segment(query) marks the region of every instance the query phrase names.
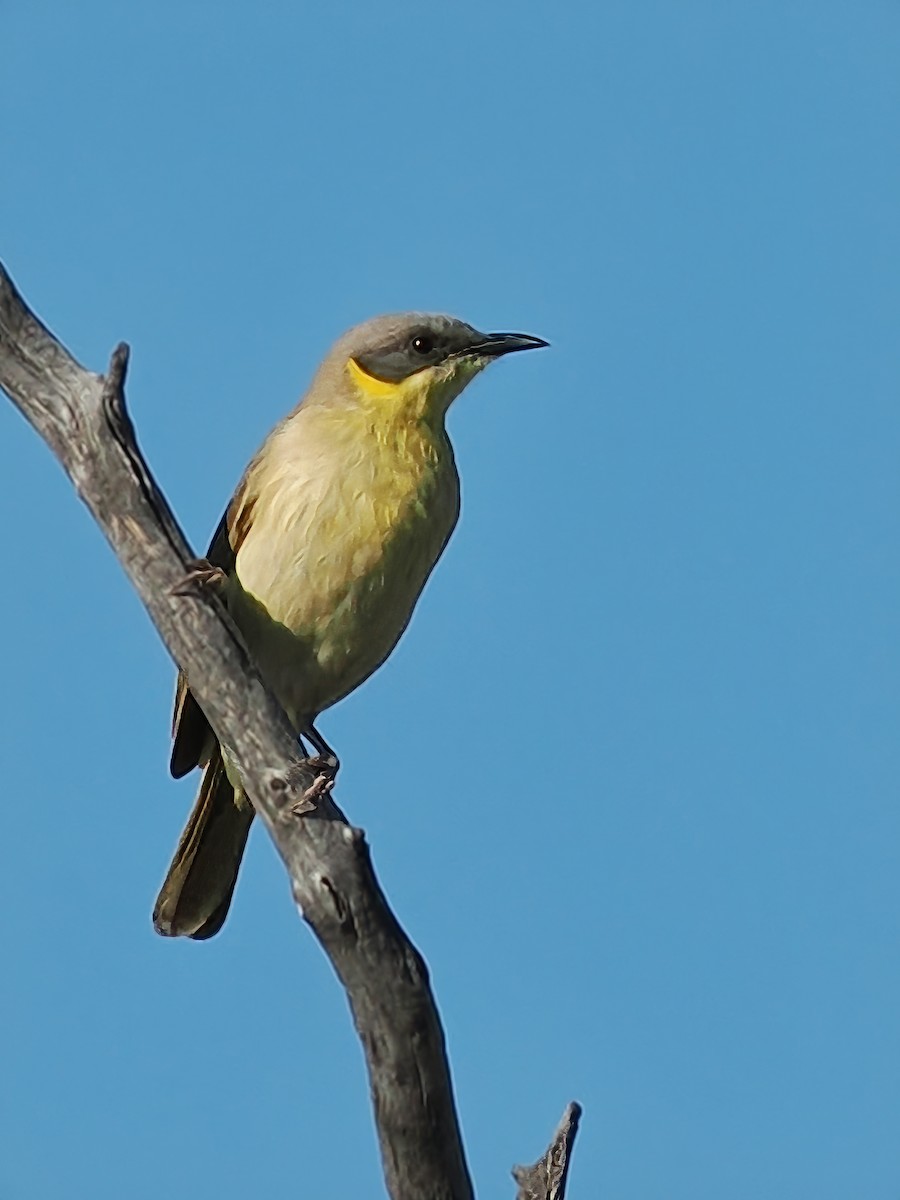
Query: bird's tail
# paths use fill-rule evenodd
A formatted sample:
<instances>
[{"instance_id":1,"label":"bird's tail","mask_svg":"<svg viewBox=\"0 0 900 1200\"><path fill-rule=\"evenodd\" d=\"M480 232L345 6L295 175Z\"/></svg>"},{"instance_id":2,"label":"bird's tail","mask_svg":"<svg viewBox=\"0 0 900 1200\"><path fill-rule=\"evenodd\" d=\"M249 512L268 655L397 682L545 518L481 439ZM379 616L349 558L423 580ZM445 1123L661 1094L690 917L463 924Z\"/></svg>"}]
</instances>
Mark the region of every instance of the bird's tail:
<instances>
[{"instance_id":1,"label":"bird's tail","mask_svg":"<svg viewBox=\"0 0 900 1200\"><path fill-rule=\"evenodd\" d=\"M183 832L154 909L153 922L157 932L166 936L185 936L205 940L218 932L227 915L254 812L250 800L240 791L236 792L226 775L220 748L218 743L205 769L197 800Z\"/></svg>"}]
</instances>

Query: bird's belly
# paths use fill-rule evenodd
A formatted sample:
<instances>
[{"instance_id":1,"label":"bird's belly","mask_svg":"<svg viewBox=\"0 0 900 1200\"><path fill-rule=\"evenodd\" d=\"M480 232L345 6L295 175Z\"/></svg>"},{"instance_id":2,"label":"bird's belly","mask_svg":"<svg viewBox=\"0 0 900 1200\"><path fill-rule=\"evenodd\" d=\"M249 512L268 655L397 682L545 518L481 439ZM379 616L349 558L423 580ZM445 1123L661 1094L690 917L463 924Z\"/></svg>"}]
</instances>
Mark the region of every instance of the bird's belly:
<instances>
[{"instance_id":1,"label":"bird's belly","mask_svg":"<svg viewBox=\"0 0 900 1200\"><path fill-rule=\"evenodd\" d=\"M414 607L452 529L420 522L421 527L401 530L385 545L383 554L376 565L354 578L349 585L333 592L329 598L336 602L317 631L315 639L315 655L320 697L317 712L337 701L354 689L384 661L396 644L410 620Z\"/></svg>"},{"instance_id":2,"label":"bird's belly","mask_svg":"<svg viewBox=\"0 0 900 1200\"><path fill-rule=\"evenodd\" d=\"M256 527L238 554L237 576L229 591L228 604L260 672L297 727L351 692L385 660L405 629L421 591L453 529L459 512L455 473L449 486L430 488L428 496L394 508L359 505L331 520L326 512L315 522L283 527L275 540Z\"/></svg>"}]
</instances>

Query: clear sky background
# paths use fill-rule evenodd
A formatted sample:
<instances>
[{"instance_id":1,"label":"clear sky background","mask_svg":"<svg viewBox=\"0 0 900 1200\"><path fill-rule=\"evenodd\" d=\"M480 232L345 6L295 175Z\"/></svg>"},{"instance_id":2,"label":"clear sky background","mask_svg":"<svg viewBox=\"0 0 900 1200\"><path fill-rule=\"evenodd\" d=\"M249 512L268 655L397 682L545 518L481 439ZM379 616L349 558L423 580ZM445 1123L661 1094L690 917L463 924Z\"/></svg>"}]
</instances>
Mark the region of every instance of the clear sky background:
<instances>
[{"instance_id":1,"label":"clear sky background","mask_svg":"<svg viewBox=\"0 0 900 1200\"><path fill-rule=\"evenodd\" d=\"M537 5L465 0L455 5L3 2L0 252L25 296L83 363L101 371L118 339L134 347L128 395L144 449L195 546L203 548L251 452L301 391L328 344L347 326L378 312L420 307L548 337L554 348L499 363L458 402L450 421L464 482L464 519L392 662L320 724L344 759L338 799L369 836L385 891L429 964L447 1033L467 1149L480 1197L513 1195L509 1165L537 1158L570 1097L586 1108L569 1195L627 1200L896 1200L900 1186L900 351L900 8L886 0L623 0ZM0 407L0 475L4 495L2 729L3 772L0 1198L142 1200L294 1194L340 1200L384 1194L360 1051L333 971L291 905L284 874L262 830L255 831L228 925L207 945L155 937L149 913L196 785L166 776L173 667L107 547L45 447L6 403Z\"/></svg>"}]
</instances>

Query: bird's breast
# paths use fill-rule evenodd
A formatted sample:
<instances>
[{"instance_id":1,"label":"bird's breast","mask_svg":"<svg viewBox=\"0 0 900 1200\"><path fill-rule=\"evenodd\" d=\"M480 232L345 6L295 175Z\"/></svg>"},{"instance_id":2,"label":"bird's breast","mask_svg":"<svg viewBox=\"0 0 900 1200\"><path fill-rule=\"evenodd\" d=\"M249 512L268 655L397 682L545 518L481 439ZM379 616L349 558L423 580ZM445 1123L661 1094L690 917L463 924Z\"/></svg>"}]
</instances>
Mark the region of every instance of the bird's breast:
<instances>
[{"instance_id":1,"label":"bird's breast","mask_svg":"<svg viewBox=\"0 0 900 1200\"><path fill-rule=\"evenodd\" d=\"M342 697L366 678L387 656L406 627L420 593L456 523L459 510L458 479L451 447L442 428L436 432L423 425L380 428L369 419L353 429L346 415L323 414L321 429L310 422L290 455L288 446L276 444L269 468L254 482L258 493L251 526L236 556L237 586L228 602L262 673L292 715L313 715Z\"/></svg>"}]
</instances>

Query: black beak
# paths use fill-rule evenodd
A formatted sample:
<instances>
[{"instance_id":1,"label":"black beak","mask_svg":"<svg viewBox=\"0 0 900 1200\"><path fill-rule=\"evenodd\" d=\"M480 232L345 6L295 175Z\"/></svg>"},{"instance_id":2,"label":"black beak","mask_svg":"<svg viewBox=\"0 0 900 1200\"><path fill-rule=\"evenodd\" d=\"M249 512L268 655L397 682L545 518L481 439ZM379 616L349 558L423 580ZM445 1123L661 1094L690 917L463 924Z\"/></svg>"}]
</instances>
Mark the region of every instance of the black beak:
<instances>
[{"instance_id":1,"label":"black beak","mask_svg":"<svg viewBox=\"0 0 900 1200\"><path fill-rule=\"evenodd\" d=\"M471 346L464 352L468 355L477 355L487 357L498 357L511 352L546 347L550 344L546 341L530 335L504 332L483 335L478 342Z\"/></svg>"}]
</instances>

